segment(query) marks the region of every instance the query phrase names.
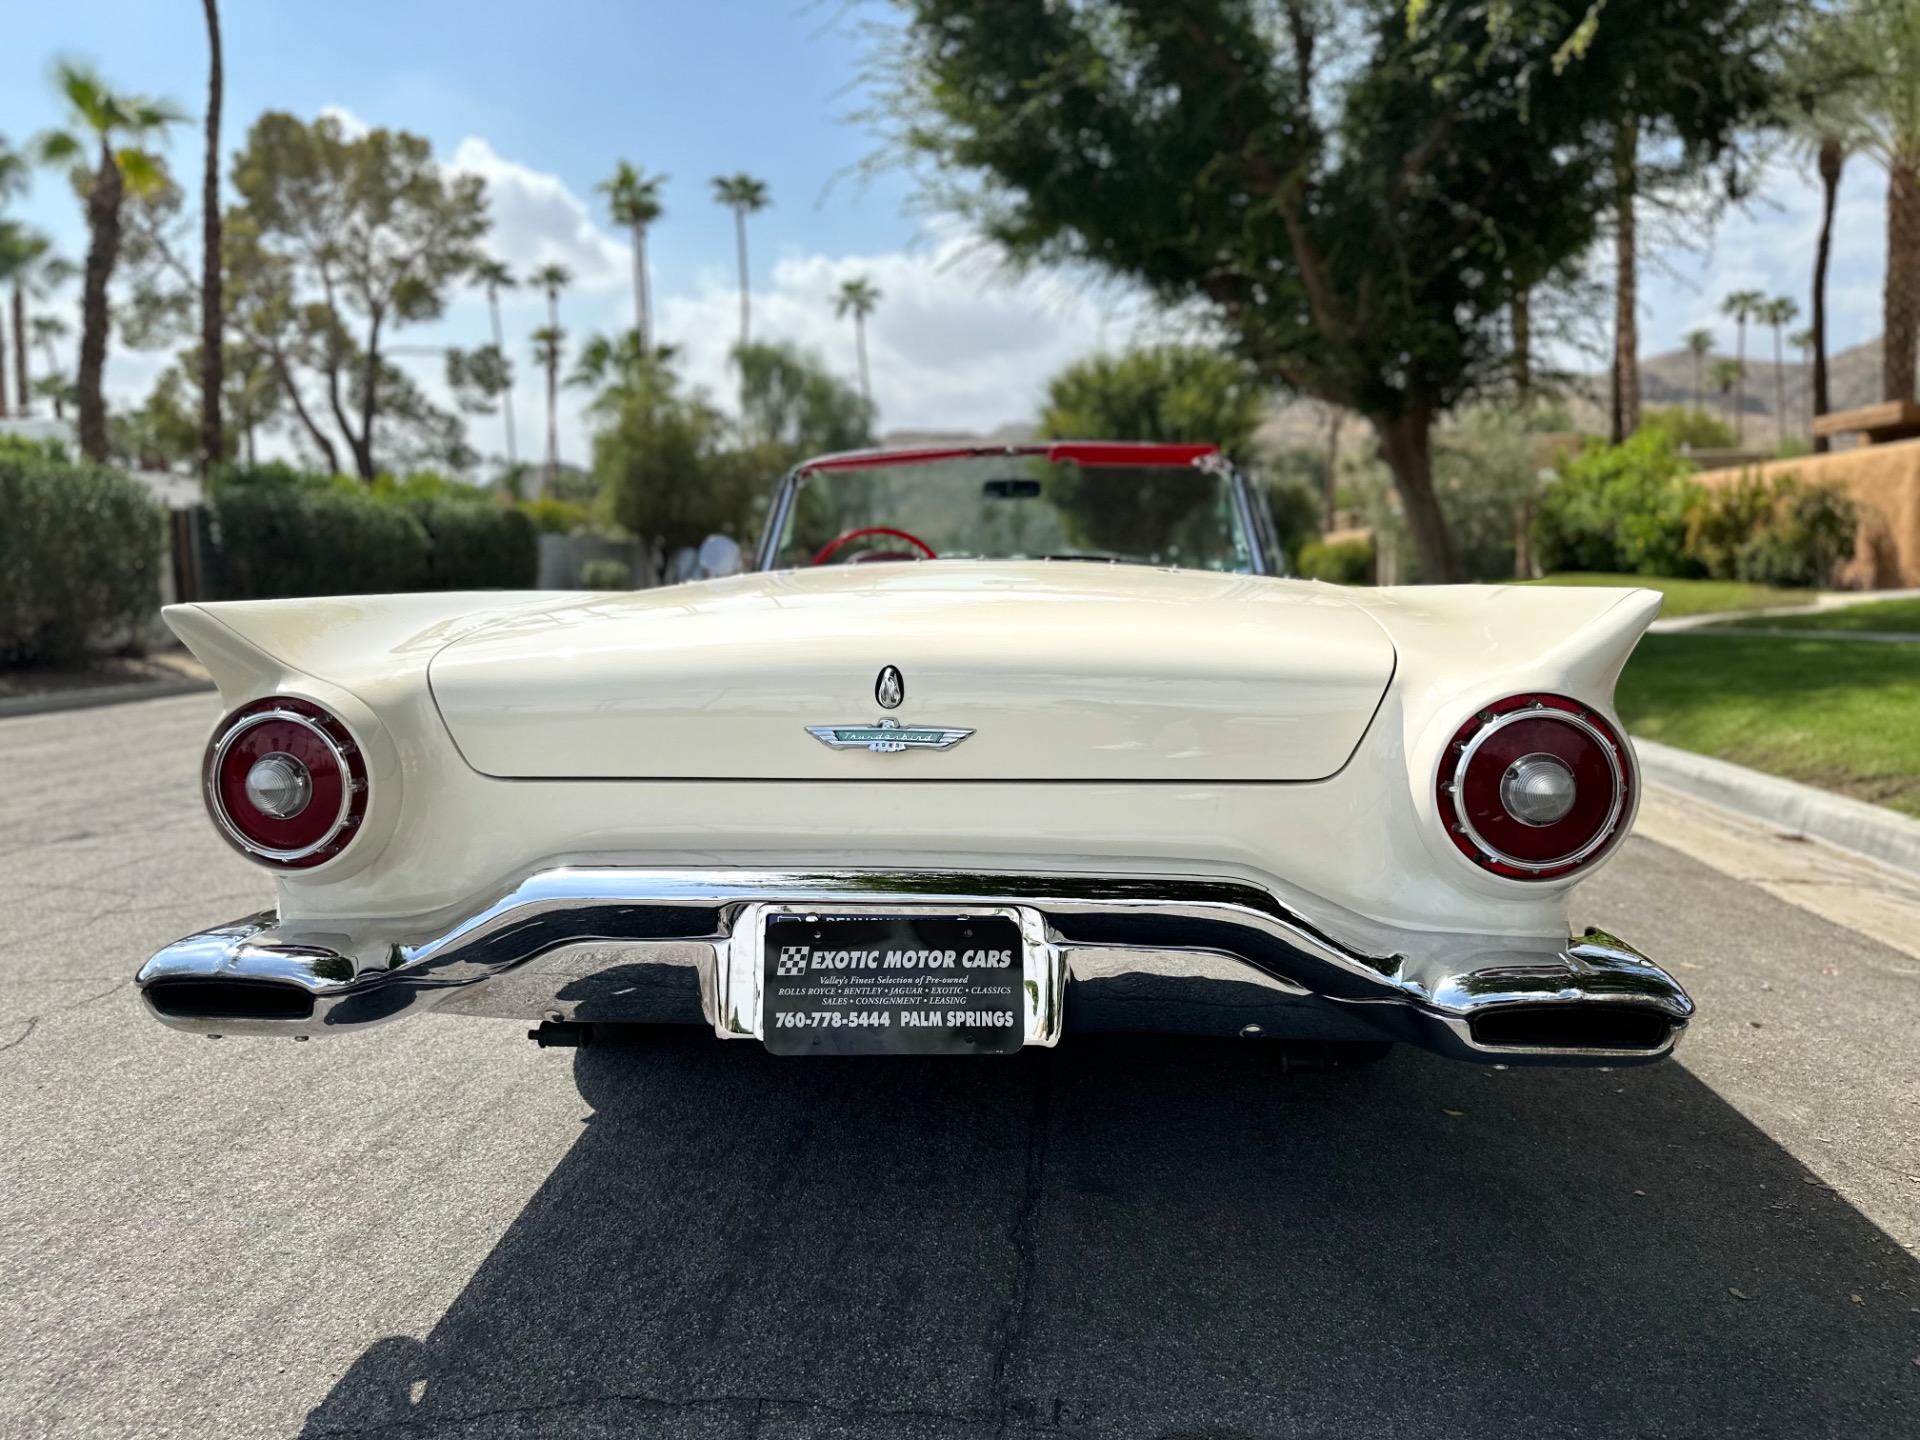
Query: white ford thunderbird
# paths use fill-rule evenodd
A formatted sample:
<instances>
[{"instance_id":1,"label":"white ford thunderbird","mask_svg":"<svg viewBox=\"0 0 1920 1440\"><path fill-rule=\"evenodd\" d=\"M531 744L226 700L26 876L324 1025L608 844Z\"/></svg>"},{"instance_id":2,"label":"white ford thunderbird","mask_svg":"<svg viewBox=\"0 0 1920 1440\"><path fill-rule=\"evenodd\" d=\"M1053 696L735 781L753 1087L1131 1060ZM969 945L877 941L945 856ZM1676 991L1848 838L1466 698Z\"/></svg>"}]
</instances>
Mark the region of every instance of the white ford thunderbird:
<instances>
[{"instance_id":1,"label":"white ford thunderbird","mask_svg":"<svg viewBox=\"0 0 1920 1440\"><path fill-rule=\"evenodd\" d=\"M1629 1063L1667 1056L1693 1010L1678 983L1620 939L1568 932L1568 892L1618 847L1636 809L1636 766L1611 705L1616 676L1660 602L1645 590L1487 586L1355 590L1284 578L1271 521L1253 486L1207 446L1051 445L827 456L785 477L750 571L634 593L416 594L172 606L166 619L217 679L226 708L204 757L205 803L225 840L276 876L278 906L168 945L138 973L145 1003L168 1026L211 1034L319 1036L420 1012L525 1018L543 1043L583 1043L597 1026L683 1021L786 1054L1007 1053L1089 1030L1163 1031L1272 1040L1331 1063L1375 1058L1394 1040L1489 1063Z\"/></svg>"}]
</instances>

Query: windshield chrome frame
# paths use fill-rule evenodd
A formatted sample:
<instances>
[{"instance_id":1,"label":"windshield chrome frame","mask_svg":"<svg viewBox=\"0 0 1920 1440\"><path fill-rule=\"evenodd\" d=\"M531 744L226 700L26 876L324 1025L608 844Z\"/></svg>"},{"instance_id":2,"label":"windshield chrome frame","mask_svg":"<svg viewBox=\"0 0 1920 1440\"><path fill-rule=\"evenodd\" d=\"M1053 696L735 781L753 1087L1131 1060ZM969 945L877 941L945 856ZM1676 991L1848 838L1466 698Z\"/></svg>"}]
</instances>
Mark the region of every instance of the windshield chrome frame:
<instances>
[{"instance_id":1,"label":"windshield chrome frame","mask_svg":"<svg viewBox=\"0 0 1920 1440\"><path fill-rule=\"evenodd\" d=\"M1235 517L1245 539L1253 575L1285 576L1284 559L1278 552L1276 535L1270 543L1271 525L1261 526L1256 519L1258 500L1253 483L1240 467L1222 456L1207 456L1195 466L1224 475L1229 483ZM754 572L767 572L775 570L779 543L801 482L812 466L805 462L791 470L782 478L768 511L768 519L755 555ZM983 455L1002 453L990 446L976 453ZM1007 447L1004 454L1019 454L1018 447Z\"/></svg>"}]
</instances>

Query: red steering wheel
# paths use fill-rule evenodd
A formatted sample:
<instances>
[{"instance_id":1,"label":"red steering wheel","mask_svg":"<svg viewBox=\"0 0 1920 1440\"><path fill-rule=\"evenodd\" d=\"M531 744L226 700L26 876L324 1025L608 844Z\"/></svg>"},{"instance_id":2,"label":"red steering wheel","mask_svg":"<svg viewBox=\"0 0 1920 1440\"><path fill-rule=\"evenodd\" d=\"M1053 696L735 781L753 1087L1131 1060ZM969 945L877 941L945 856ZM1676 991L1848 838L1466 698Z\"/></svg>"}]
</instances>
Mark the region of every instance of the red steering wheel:
<instances>
[{"instance_id":1,"label":"red steering wheel","mask_svg":"<svg viewBox=\"0 0 1920 1440\"><path fill-rule=\"evenodd\" d=\"M926 559L938 559L934 549L916 536L902 530L888 527L866 527L846 531L827 543L815 556L811 562L813 566L823 565L842 548L854 540L869 536L882 535L905 541L916 547Z\"/></svg>"}]
</instances>

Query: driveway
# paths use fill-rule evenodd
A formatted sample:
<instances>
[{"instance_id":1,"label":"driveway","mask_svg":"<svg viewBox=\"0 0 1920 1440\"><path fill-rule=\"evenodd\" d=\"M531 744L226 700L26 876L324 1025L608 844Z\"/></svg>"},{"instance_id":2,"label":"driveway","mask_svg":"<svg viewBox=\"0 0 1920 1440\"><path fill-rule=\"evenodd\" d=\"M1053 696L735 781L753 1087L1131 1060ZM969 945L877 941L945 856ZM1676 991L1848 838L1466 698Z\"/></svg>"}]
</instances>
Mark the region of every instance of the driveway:
<instances>
[{"instance_id":1,"label":"driveway","mask_svg":"<svg viewBox=\"0 0 1920 1440\"><path fill-rule=\"evenodd\" d=\"M0 721L0 1436L868 1437L1901 1436L1920 1433L1920 959L1641 837L1580 897L1578 919L1616 929L1676 969L1702 1007L1676 1064L1619 1072L1473 1069L1405 1050L1361 1073L1287 1074L1261 1045L1108 1037L989 1063L798 1062L676 1031L578 1052L536 1050L515 1023L421 1017L368 1037L309 1043L188 1038L145 1020L127 978L159 943L269 903L266 881L214 839L195 797L197 753L216 706L203 696Z\"/></svg>"}]
</instances>

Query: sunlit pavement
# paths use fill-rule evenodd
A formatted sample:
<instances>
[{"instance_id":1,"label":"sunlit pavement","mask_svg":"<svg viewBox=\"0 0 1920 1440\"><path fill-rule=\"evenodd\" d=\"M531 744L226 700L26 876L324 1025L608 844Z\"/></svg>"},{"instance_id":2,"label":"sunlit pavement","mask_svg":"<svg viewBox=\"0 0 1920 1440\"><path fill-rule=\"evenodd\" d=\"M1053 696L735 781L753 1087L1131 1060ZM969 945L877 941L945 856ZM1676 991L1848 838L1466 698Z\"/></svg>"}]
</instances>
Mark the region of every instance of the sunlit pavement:
<instances>
[{"instance_id":1,"label":"sunlit pavement","mask_svg":"<svg viewBox=\"0 0 1920 1440\"><path fill-rule=\"evenodd\" d=\"M1371 1072L1284 1075L1261 1046L1110 1038L994 1063L797 1063L691 1032L580 1052L536 1051L516 1024L427 1017L340 1042L205 1041L164 1031L141 1015L128 977L159 943L267 904L270 887L212 836L196 801L194 768L214 702L196 697L0 722L0 1436L791 1436L1776 1435L1915 1436L1920 1424L1920 960L1790 901L1792 877L1749 882L1642 838L1581 897L1579 919L1616 929L1673 967L1702 1005L1678 1064L1621 1072L1479 1070L1402 1050ZM1845 916L1844 881L1825 876L1827 913Z\"/></svg>"}]
</instances>

